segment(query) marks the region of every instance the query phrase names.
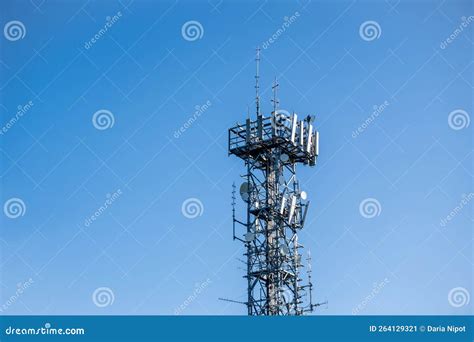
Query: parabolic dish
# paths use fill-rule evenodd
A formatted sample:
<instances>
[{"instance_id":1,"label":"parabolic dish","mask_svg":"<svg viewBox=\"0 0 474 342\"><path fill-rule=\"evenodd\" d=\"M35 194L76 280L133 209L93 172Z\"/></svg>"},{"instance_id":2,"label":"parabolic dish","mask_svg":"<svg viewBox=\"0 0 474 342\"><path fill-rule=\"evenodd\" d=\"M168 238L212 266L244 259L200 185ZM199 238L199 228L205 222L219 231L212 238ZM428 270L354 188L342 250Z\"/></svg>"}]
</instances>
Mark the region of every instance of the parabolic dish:
<instances>
[{"instance_id":1,"label":"parabolic dish","mask_svg":"<svg viewBox=\"0 0 474 342\"><path fill-rule=\"evenodd\" d=\"M247 182L243 182L240 187L240 195L243 201L248 202L249 202L250 194L253 188L252 185Z\"/></svg>"},{"instance_id":2,"label":"parabolic dish","mask_svg":"<svg viewBox=\"0 0 474 342\"><path fill-rule=\"evenodd\" d=\"M285 255L289 254L289 249L287 245L282 245L280 248L280 250L281 254Z\"/></svg>"},{"instance_id":3,"label":"parabolic dish","mask_svg":"<svg viewBox=\"0 0 474 342\"><path fill-rule=\"evenodd\" d=\"M255 234L251 232L247 233L244 235L246 243L247 242L253 242L251 241L255 240Z\"/></svg>"}]
</instances>

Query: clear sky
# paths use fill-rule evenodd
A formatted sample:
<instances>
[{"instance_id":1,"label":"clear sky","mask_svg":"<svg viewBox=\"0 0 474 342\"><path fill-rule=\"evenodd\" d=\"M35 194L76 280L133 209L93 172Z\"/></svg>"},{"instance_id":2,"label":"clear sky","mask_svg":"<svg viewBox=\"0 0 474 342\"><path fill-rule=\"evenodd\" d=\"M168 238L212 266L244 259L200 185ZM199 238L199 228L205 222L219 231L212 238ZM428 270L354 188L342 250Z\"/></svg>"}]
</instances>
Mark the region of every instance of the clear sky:
<instances>
[{"instance_id":1,"label":"clear sky","mask_svg":"<svg viewBox=\"0 0 474 342\"><path fill-rule=\"evenodd\" d=\"M298 1L294 2L204 1L155 2L142 0L98 1L7 1L1 3L0 22L4 30L0 39L1 155L0 310L10 314L246 314L245 306L217 300L222 297L244 302L246 294L242 244L232 241L231 189L245 171L242 161L227 155L227 129L254 111L254 49L262 46L261 76L262 106L267 116L271 108L271 81L278 76L281 109L315 115L320 137L320 155L316 167L299 167L299 178L312 203L300 241L312 252L316 300L329 302L314 314L465 314L473 312L472 123L474 14L472 1ZM237 213L244 214L244 205L238 197Z\"/></svg>"}]
</instances>

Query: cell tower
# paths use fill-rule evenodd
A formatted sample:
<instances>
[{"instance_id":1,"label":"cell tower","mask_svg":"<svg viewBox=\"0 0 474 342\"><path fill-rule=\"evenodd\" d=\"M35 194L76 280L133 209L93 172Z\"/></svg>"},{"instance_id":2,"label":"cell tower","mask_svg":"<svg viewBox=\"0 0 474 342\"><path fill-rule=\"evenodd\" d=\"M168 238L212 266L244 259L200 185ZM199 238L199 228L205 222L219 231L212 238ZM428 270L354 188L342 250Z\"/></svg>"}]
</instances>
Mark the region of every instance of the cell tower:
<instances>
[{"instance_id":1,"label":"cell tower","mask_svg":"<svg viewBox=\"0 0 474 342\"><path fill-rule=\"evenodd\" d=\"M244 182L240 185L240 194L247 207L245 220L236 219L235 208L235 184L233 191L233 238L245 244L247 291L247 301L242 303L248 307L248 315L301 315L314 309L323 303L313 304L312 299L311 266L308 267L307 283L303 285L300 271L303 266L301 251L303 247L298 240L298 233L303 228L309 205L306 192L302 190L296 176L296 167L298 163L314 166L319 152L319 134L313 127L313 117L309 116L299 121L297 114L278 109L279 103L277 96L278 83L275 79L273 86L273 109L270 116L263 116L260 109L259 82L259 71L260 51L257 47L255 84L256 94L256 120L246 119L245 124L239 124L229 129L228 143L229 155L235 155L243 160L247 169ZM243 227L241 235L236 232L236 225Z\"/></svg>"}]
</instances>

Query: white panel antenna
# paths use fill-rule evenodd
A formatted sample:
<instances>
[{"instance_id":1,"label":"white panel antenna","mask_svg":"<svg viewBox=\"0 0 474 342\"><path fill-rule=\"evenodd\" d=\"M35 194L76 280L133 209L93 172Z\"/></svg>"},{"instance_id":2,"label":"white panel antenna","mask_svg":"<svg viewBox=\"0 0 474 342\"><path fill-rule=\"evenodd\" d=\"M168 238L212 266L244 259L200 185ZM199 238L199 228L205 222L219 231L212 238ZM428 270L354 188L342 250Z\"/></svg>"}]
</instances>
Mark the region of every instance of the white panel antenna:
<instances>
[{"instance_id":1,"label":"white panel antenna","mask_svg":"<svg viewBox=\"0 0 474 342\"><path fill-rule=\"evenodd\" d=\"M297 200L296 196L292 196L290 208L289 214L288 223L291 224L295 211L296 205L296 200Z\"/></svg>"},{"instance_id":2,"label":"white panel antenna","mask_svg":"<svg viewBox=\"0 0 474 342\"><path fill-rule=\"evenodd\" d=\"M315 155L318 156L319 154L319 133L317 130L314 135L315 152Z\"/></svg>"},{"instance_id":3,"label":"white panel antenna","mask_svg":"<svg viewBox=\"0 0 474 342\"><path fill-rule=\"evenodd\" d=\"M306 152L310 153L311 152L311 148L313 133L313 127L310 123L307 137L307 141Z\"/></svg>"},{"instance_id":4,"label":"white panel antenna","mask_svg":"<svg viewBox=\"0 0 474 342\"><path fill-rule=\"evenodd\" d=\"M286 197L283 196L281 202L280 210L280 214L283 215L286 204Z\"/></svg>"},{"instance_id":5,"label":"white panel antenna","mask_svg":"<svg viewBox=\"0 0 474 342\"><path fill-rule=\"evenodd\" d=\"M298 124L297 118L297 114L295 112L293 115L292 122L291 137L291 141L294 145L295 143L296 131Z\"/></svg>"},{"instance_id":6,"label":"white panel antenna","mask_svg":"<svg viewBox=\"0 0 474 342\"><path fill-rule=\"evenodd\" d=\"M300 128L299 137L300 141L299 141L301 146L304 146L304 122L302 121L300 121Z\"/></svg>"}]
</instances>

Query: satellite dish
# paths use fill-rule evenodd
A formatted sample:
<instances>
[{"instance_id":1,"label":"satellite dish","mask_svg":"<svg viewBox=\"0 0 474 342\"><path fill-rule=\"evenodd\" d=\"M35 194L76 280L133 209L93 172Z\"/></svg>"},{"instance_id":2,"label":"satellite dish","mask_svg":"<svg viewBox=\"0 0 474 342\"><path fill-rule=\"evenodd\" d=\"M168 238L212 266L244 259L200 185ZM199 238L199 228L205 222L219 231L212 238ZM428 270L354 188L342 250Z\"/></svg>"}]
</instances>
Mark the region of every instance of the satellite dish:
<instances>
[{"instance_id":1,"label":"satellite dish","mask_svg":"<svg viewBox=\"0 0 474 342\"><path fill-rule=\"evenodd\" d=\"M245 202L249 202L250 194L250 193L252 190L252 185L247 182L245 182L241 184L240 189L240 195L243 201Z\"/></svg>"},{"instance_id":2,"label":"satellite dish","mask_svg":"<svg viewBox=\"0 0 474 342\"><path fill-rule=\"evenodd\" d=\"M281 161L285 163L288 162L289 158L290 157L286 154L281 154L280 159Z\"/></svg>"},{"instance_id":3,"label":"satellite dish","mask_svg":"<svg viewBox=\"0 0 474 342\"><path fill-rule=\"evenodd\" d=\"M306 200L307 198L307 193L305 191L301 191L300 194L300 196L302 200Z\"/></svg>"},{"instance_id":4,"label":"satellite dish","mask_svg":"<svg viewBox=\"0 0 474 342\"><path fill-rule=\"evenodd\" d=\"M246 243L247 242L253 242L251 241L255 240L255 234L251 232L247 233L244 235Z\"/></svg>"},{"instance_id":5,"label":"satellite dish","mask_svg":"<svg viewBox=\"0 0 474 342\"><path fill-rule=\"evenodd\" d=\"M280 250L281 254L285 255L289 254L289 249L287 245L282 245L280 248Z\"/></svg>"}]
</instances>

